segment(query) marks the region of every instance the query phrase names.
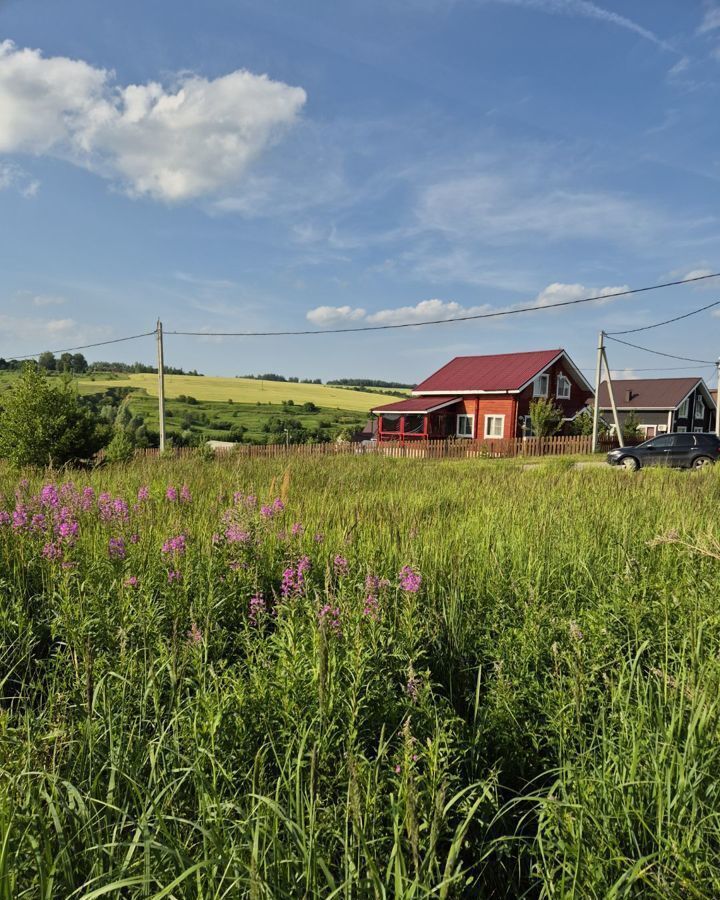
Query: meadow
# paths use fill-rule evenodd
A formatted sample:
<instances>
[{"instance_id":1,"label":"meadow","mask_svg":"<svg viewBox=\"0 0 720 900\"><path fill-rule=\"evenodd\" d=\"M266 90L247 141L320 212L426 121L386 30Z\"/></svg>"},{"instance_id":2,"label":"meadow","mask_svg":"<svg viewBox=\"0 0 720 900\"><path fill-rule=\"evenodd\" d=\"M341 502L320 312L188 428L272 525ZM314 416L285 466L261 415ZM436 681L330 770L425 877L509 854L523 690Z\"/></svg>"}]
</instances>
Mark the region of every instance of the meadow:
<instances>
[{"instance_id":1,"label":"meadow","mask_svg":"<svg viewBox=\"0 0 720 900\"><path fill-rule=\"evenodd\" d=\"M355 458L284 460L198 459L145 460L89 472L18 474L0 469L0 674L0 900L23 898L492 898L712 898L720 895L720 612L720 545L717 524L720 472L574 470L562 459L525 470L511 462Z\"/></svg>"},{"instance_id":2,"label":"meadow","mask_svg":"<svg viewBox=\"0 0 720 900\"><path fill-rule=\"evenodd\" d=\"M197 376L165 375L165 393L168 400L183 395L191 395L199 401L253 404L279 404L290 399L297 405L311 402L321 407L348 410L361 413L366 416L372 407L393 401L394 397L382 392L361 391L324 385L288 382L262 381L258 379ZM104 377L103 373L77 378L78 388L81 393L94 393L109 387L130 387L144 390L150 397L158 397L158 376L153 374L117 374Z\"/></svg>"}]
</instances>

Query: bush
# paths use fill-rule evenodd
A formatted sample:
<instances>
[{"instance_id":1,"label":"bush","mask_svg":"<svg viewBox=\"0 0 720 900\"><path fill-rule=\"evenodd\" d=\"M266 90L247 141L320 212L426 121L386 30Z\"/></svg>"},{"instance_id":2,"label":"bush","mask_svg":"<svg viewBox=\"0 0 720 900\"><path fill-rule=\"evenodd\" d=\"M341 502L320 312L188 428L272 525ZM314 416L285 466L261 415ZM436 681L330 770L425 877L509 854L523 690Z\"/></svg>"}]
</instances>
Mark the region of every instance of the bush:
<instances>
[{"instance_id":1,"label":"bush","mask_svg":"<svg viewBox=\"0 0 720 900\"><path fill-rule=\"evenodd\" d=\"M51 385L45 375L35 364L27 364L12 388L3 396L3 407L0 413L0 454L17 467L30 466L63 465L92 457L111 438L109 429L101 427L90 411L82 406L67 380Z\"/></svg>"},{"instance_id":2,"label":"bush","mask_svg":"<svg viewBox=\"0 0 720 900\"><path fill-rule=\"evenodd\" d=\"M127 432L118 429L107 447L105 457L108 462L126 462L133 458L134 450L134 444Z\"/></svg>"}]
</instances>

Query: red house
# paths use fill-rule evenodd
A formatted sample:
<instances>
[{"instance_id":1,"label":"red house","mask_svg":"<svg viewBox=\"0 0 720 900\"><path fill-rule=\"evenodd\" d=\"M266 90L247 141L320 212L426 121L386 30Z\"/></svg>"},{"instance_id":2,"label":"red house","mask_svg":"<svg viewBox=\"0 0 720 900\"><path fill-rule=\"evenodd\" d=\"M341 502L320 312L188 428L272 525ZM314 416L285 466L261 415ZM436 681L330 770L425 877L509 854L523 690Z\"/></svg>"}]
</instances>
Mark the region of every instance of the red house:
<instances>
[{"instance_id":1,"label":"red house","mask_svg":"<svg viewBox=\"0 0 720 900\"><path fill-rule=\"evenodd\" d=\"M531 436L529 412L532 400L542 397L550 399L563 410L565 421L573 419L593 396L592 388L563 349L479 356L456 357L416 387L409 399L377 407L371 411L378 417L377 440L407 441L448 438L495 439Z\"/></svg>"}]
</instances>

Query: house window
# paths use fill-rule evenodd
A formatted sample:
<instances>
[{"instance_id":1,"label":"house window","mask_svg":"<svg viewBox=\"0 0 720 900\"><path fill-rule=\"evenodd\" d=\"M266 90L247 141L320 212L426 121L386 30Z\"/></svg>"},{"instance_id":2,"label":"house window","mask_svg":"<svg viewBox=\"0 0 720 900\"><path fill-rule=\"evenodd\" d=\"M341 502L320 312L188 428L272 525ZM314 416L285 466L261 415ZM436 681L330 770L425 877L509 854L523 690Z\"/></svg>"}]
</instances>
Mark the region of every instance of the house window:
<instances>
[{"instance_id":1,"label":"house window","mask_svg":"<svg viewBox=\"0 0 720 900\"><path fill-rule=\"evenodd\" d=\"M689 398L685 398L685 399L682 403L678 409L677 413L677 417L682 419L687 418L688 412L689 402Z\"/></svg>"},{"instance_id":2,"label":"house window","mask_svg":"<svg viewBox=\"0 0 720 900\"><path fill-rule=\"evenodd\" d=\"M557 383L556 396L559 399L569 399L571 392L571 381L562 373L558 375Z\"/></svg>"},{"instance_id":3,"label":"house window","mask_svg":"<svg viewBox=\"0 0 720 900\"><path fill-rule=\"evenodd\" d=\"M485 415L485 438L502 438L504 434L504 425L505 415Z\"/></svg>"},{"instance_id":4,"label":"house window","mask_svg":"<svg viewBox=\"0 0 720 900\"><path fill-rule=\"evenodd\" d=\"M687 427L685 426L676 426L676 429L675 429L677 433L686 433L687 431Z\"/></svg>"},{"instance_id":5,"label":"house window","mask_svg":"<svg viewBox=\"0 0 720 900\"><path fill-rule=\"evenodd\" d=\"M543 374L536 378L533 384L533 397L547 397L549 388L549 374Z\"/></svg>"},{"instance_id":6,"label":"house window","mask_svg":"<svg viewBox=\"0 0 720 900\"><path fill-rule=\"evenodd\" d=\"M423 432L424 428L424 415L406 415L404 423L404 434L419 434Z\"/></svg>"},{"instance_id":7,"label":"house window","mask_svg":"<svg viewBox=\"0 0 720 900\"><path fill-rule=\"evenodd\" d=\"M695 427L694 430L695 433L703 433L703 428L701 427Z\"/></svg>"},{"instance_id":8,"label":"house window","mask_svg":"<svg viewBox=\"0 0 720 900\"><path fill-rule=\"evenodd\" d=\"M400 432L400 424L401 416L398 414L384 414L381 418L383 432Z\"/></svg>"},{"instance_id":9,"label":"house window","mask_svg":"<svg viewBox=\"0 0 720 900\"><path fill-rule=\"evenodd\" d=\"M697 395L696 399L695 410L695 420L703 419L705 414L705 407L704 402L701 396Z\"/></svg>"},{"instance_id":10,"label":"house window","mask_svg":"<svg viewBox=\"0 0 720 900\"><path fill-rule=\"evenodd\" d=\"M465 414L458 414L457 419L456 432L457 436L462 437L471 438L473 435L474 416Z\"/></svg>"}]
</instances>

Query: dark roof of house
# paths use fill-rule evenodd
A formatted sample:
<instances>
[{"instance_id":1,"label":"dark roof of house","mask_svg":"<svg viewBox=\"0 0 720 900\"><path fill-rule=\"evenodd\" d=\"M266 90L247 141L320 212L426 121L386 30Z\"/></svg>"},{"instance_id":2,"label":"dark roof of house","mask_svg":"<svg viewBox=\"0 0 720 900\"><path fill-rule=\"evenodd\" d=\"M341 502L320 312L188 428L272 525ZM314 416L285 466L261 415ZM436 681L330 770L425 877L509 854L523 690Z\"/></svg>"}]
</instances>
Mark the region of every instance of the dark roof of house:
<instances>
[{"instance_id":1,"label":"dark roof of house","mask_svg":"<svg viewBox=\"0 0 720 900\"><path fill-rule=\"evenodd\" d=\"M683 377L681 378L668 378L613 380L613 388L616 405L620 409L646 410L650 409L675 410L688 395L703 379L695 377ZM599 393L599 409L610 409L610 400L607 383L602 381Z\"/></svg>"},{"instance_id":2,"label":"dark roof of house","mask_svg":"<svg viewBox=\"0 0 720 900\"><path fill-rule=\"evenodd\" d=\"M440 408L459 402L462 398L455 396L434 396L430 397L414 397L375 408L371 411L376 414L380 414L393 413L397 414L414 413L428 413Z\"/></svg>"},{"instance_id":3,"label":"dark roof of house","mask_svg":"<svg viewBox=\"0 0 720 900\"><path fill-rule=\"evenodd\" d=\"M413 394L420 394L444 392L461 394L472 392L481 392L485 393L519 391L565 352L561 349L478 356L464 356L456 357L416 387ZM571 367L575 370L576 376L583 380L581 375L565 355Z\"/></svg>"}]
</instances>

